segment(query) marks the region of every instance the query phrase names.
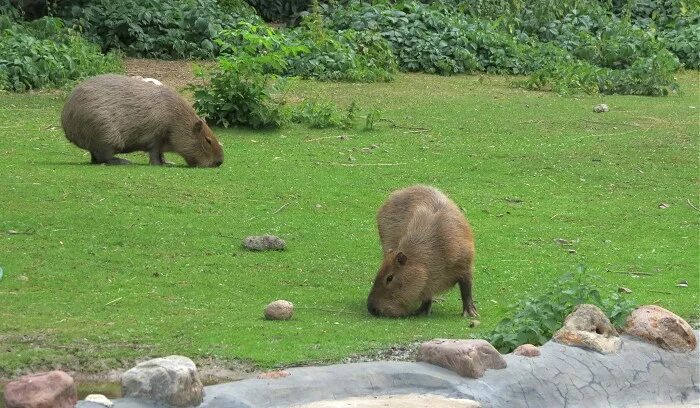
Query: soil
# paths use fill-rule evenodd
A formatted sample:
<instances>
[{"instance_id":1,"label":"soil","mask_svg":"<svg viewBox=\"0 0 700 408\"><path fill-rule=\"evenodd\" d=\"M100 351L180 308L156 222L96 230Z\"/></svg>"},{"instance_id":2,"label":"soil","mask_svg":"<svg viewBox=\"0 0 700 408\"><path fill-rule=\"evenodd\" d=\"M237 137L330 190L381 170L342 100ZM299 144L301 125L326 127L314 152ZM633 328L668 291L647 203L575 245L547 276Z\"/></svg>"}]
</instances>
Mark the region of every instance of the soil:
<instances>
[{"instance_id":1,"label":"soil","mask_svg":"<svg viewBox=\"0 0 700 408\"><path fill-rule=\"evenodd\" d=\"M165 85L181 92L187 85L201 81L201 79L196 78L194 74L194 65L210 66L214 63L210 61L196 61L178 60L172 61L134 58L126 58L124 61L125 74L132 76L141 76L147 78L154 78L160 81Z\"/></svg>"}]
</instances>

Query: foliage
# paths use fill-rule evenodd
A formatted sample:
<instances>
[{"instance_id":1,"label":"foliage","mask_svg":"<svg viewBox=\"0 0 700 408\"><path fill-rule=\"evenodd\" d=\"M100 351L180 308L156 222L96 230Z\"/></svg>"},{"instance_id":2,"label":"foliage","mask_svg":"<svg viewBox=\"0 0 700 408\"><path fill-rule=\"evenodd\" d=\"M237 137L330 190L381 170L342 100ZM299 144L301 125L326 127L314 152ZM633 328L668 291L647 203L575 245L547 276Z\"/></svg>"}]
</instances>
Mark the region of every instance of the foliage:
<instances>
[{"instance_id":1,"label":"foliage","mask_svg":"<svg viewBox=\"0 0 700 408\"><path fill-rule=\"evenodd\" d=\"M317 12L307 16L302 26L290 32L287 41L305 46L308 51L299 54L290 60L289 68L287 74L307 78L313 78L321 80L345 80L355 82L367 82L390 81L398 69L396 60L387 41L377 34L352 30L329 30L324 27L322 17Z\"/></svg>"},{"instance_id":2,"label":"foliage","mask_svg":"<svg viewBox=\"0 0 700 408\"><path fill-rule=\"evenodd\" d=\"M219 48L213 40L221 30L235 28L239 20L243 20L255 23L260 21L258 17L245 8L224 12L215 0L170 1L162 0L125 0L121 1L97 0L81 6L75 5L62 7L57 10L58 15L64 18L68 25L76 27L89 39L101 45L103 51L118 49L131 56L167 59L200 58L212 58L218 54Z\"/></svg>"},{"instance_id":3,"label":"foliage","mask_svg":"<svg viewBox=\"0 0 700 408\"><path fill-rule=\"evenodd\" d=\"M284 91L285 81L278 75L286 70L288 58L305 50L305 47L287 45L284 38L269 28L241 22L235 30L223 30L215 41L221 49L222 56L218 60L218 66L210 71L199 70L198 76L205 79L205 84L194 86L195 109L203 116L211 119L215 124L227 127L233 125L244 125L256 128L281 126L285 121L282 109L285 100L279 96Z\"/></svg>"},{"instance_id":4,"label":"foliage","mask_svg":"<svg viewBox=\"0 0 700 408\"><path fill-rule=\"evenodd\" d=\"M248 3L253 6L266 21L274 21L272 22L286 21L290 20L302 12L308 10L311 4L311 0L247 0Z\"/></svg>"},{"instance_id":5,"label":"foliage","mask_svg":"<svg viewBox=\"0 0 700 408\"><path fill-rule=\"evenodd\" d=\"M60 19L46 17L30 22L18 23L12 16L0 14L0 90L21 91L49 87L60 87L70 82L93 75L108 72L117 72L121 70L120 58L115 54L102 55L98 47L82 38L77 32L66 28Z\"/></svg>"},{"instance_id":6,"label":"foliage","mask_svg":"<svg viewBox=\"0 0 700 408\"><path fill-rule=\"evenodd\" d=\"M580 267L577 272L567 274L561 277L554 288L538 296L525 298L510 307L513 317L501 320L487 337L488 341L502 353L509 353L519 345L528 343L536 345L540 345L548 341L562 325L565 318L573 309L576 305L586 303L596 305L604 311L614 326L619 327L623 326L627 315L634 309L635 303L626 299L618 293L614 293L604 299L597 288L600 278L586 273L585 268Z\"/></svg>"}]
</instances>

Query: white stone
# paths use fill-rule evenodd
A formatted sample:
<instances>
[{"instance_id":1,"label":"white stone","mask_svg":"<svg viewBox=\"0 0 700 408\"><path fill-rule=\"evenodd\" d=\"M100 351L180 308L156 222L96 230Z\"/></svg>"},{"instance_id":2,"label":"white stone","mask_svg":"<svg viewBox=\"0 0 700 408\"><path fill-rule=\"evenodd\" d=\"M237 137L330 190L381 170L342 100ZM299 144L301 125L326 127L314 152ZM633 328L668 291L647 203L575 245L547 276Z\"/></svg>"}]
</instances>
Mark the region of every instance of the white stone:
<instances>
[{"instance_id":1,"label":"white stone","mask_svg":"<svg viewBox=\"0 0 700 408\"><path fill-rule=\"evenodd\" d=\"M85 402L91 402L93 403L102 405L109 408L113 407L113 403L110 399L105 396L101 394L91 394L85 397Z\"/></svg>"}]
</instances>

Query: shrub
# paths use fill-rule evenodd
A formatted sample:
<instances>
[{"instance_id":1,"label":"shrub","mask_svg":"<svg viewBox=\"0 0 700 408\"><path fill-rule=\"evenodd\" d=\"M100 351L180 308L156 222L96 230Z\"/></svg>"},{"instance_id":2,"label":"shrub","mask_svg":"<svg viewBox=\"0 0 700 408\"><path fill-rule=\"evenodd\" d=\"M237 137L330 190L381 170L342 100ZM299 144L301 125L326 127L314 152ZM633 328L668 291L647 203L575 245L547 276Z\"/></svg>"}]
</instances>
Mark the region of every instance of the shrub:
<instances>
[{"instance_id":1,"label":"shrub","mask_svg":"<svg viewBox=\"0 0 700 408\"><path fill-rule=\"evenodd\" d=\"M205 79L205 85L194 86L195 108L202 116L210 118L218 125L226 127L233 125L243 125L255 128L278 127L284 123L285 119L282 109L285 100L279 96L284 89L285 82L279 75L287 69L287 58L306 50L302 47L286 45L284 37L276 33L272 29L241 22L236 30L223 30L215 41L220 48L222 55L218 60L218 67L209 71L199 71L197 75Z\"/></svg>"},{"instance_id":2,"label":"shrub","mask_svg":"<svg viewBox=\"0 0 700 408\"><path fill-rule=\"evenodd\" d=\"M247 0L248 3L255 8L262 17L267 21L272 21L276 22L285 21L289 21L302 12L308 10L311 5L311 0Z\"/></svg>"},{"instance_id":3,"label":"shrub","mask_svg":"<svg viewBox=\"0 0 700 408\"><path fill-rule=\"evenodd\" d=\"M219 54L219 48L213 40L221 30L235 28L239 21L260 22L259 17L243 7L237 12L224 12L215 0L172 1L160 0L125 0L119 1L97 0L81 6L75 5L62 7L57 10L58 15L66 19L67 24L78 28L91 40L101 45L103 51L115 49L122 50L129 56L158 58L162 59L211 58Z\"/></svg>"},{"instance_id":4,"label":"shrub","mask_svg":"<svg viewBox=\"0 0 700 408\"><path fill-rule=\"evenodd\" d=\"M625 319L634 308L634 302L626 299L616 292L603 299L595 284L601 281L599 277L587 274L584 268L580 268L577 272L564 275L554 288L539 296L527 298L510 307L514 317L502 319L486 338L492 345L502 353L509 353L522 344L540 345L548 341L563 324L564 319L573 309L576 305L586 303L593 304L601 308L608 317L613 325L619 328L624 325Z\"/></svg>"},{"instance_id":5,"label":"shrub","mask_svg":"<svg viewBox=\"0 0 700 408\"><path fill-rule=\"evenodd\" d=\"M121 70L120 59L114 54L102 55L98 46L85 40L76 32L66 28L60 19L46 17L27 23L18 23L6 15L0 15L0 85L0 89L15 91L22 91L47 87L60 87L72 81L106 72L117 72Z\"/></svg>"}]
</instances>

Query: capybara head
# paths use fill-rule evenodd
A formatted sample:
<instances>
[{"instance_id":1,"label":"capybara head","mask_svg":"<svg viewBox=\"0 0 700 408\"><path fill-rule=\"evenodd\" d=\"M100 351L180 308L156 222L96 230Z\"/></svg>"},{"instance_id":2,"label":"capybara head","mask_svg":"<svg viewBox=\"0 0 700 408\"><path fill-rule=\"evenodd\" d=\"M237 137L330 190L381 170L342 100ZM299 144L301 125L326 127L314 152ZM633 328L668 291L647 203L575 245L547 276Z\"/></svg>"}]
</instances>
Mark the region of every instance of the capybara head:
<instances>
[{"instance_id":1,"label":"capybara head","mask_svg":"<svg viewBox=\"0 0 700 408\"><path fill-rule=\"evenodd\" d=\"M198 167L219 167L223 162L223 150L221 145L209 127L203 119L199 118L192 127L191 132L191 137L179 137L176 135L171 136L171 143L173 146L173 150L181 154L189 166Z\"/></svg>"},{"instance_id":2,"label":"capybara head","mask_svg":"<svg viewBox=\"0 0 700 408\"><path fill-rule=\"evenodd\" d=\"M399 317L408 315L417 309L421 301L421 296L428 277L427 269L416 260L399 251L389 250L386 254L377 275L373 286L368 297L367 306L369 312L376 316Z\"/></svg>"}]
</instances>

